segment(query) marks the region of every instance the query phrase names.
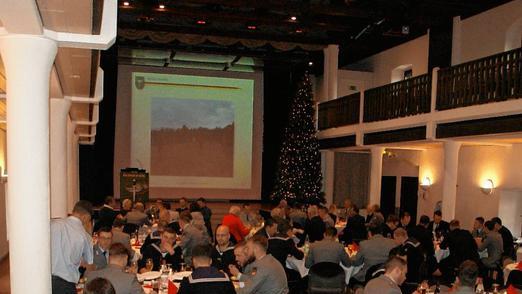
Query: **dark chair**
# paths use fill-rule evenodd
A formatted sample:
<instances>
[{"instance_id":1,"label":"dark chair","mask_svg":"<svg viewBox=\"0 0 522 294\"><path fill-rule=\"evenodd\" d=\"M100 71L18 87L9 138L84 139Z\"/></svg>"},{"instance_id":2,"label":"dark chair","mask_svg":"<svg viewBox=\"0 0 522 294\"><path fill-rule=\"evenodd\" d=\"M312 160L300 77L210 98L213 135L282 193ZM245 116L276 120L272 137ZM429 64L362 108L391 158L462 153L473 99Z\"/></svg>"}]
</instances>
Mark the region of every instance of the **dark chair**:
<instances>
[{"instance_id":1,"label":"dark chair","mask_svg":"<svg viewBox=\"0 0 522 294\"><path fill-rule=\"evenodd\" d=\"M315 264L310 268L309 273L308 294L338 294L345 293L345 273L339 264L328 262L321 262L316 264Z\"/></svg>"},{"instance_id":2,"label":"dark chair","mask_svg":"<svg viewBox=\"0 0 522 294\"><path fill-rule=\"evenodd\" d=\"M509 274L507 279L506 286L507 287L511 285L512 286L519 290L522 290L522 271L518 270L512 270Z\"/></svg>"},{"instance_id":3,"label":"dark chair","mask_svg":"<svg viewBox=\"0 0 522 294\"><path fill-rule=\"evenodd\" d=\"M384 268L384 264L383 263L381 264L374 265L370 267L369 267L366 273L365 278L365 283L367 283L371 280L378 277L383 274L384 274L385 270Z\"/></svg>"},{"instance_id":4,"label":"dark chair","mask_svg":"<svg viewBox=\"0 0 522 294\"><path fill-rule=\"evenodd\" d=\"M129 235L135 233L139 228L140 227L136 224L126 223L123 228L123 232L129 234Z\"/></svg>"}]
</instances>

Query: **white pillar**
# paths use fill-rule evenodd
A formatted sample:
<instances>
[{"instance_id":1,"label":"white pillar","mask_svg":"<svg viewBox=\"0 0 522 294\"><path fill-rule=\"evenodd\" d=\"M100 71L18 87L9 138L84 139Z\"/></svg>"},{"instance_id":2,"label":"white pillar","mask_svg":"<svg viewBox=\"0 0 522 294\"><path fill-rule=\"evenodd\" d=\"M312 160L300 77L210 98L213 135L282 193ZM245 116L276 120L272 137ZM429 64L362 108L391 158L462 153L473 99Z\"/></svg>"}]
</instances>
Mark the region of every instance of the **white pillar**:
<instances>
[{"instance_id":1,"label":"white pillar","mask_svg":"<svg viewBox=\"0 0 522 294\"><path fill-rule=\"evenodd\" d=\"M458 163L459 159L459 151L461 146L461 142L447 141L444 144L444 174L443 178L442 201L442 218L448 221L454 219L455 215L455 211L457 192Z\"/></svg>"},{"instance_id":2,"label":"white pillar","mask_svg":"<svg viewBox=\"0 0 522 294\"><path fill-rule=\"evenodd\" d=\"M370 179L369 200L368 198L370 204L376 204L380 205L381 195L382 166L384 147L371 147L371 160Z\"/></svg>"},{"instance_id":3,"label":"white pillar","mask_svg":"<svg viewBox=\"0 0 522 294\"><path fill-rule=\"evenodd\" d=\"M8 195L8 214L10 226L9 244L10 264L10 278L11 294L32 293L51 293L50 219L49 206L49 89L50 72L57 52L57 44L53 41L39 36L10 34L0 37L0 53L5 66L7 85L7 120L8 130L7 135L9 176Z\"/></svg>"},{"instance_id":4,"label":"white pillar","mask_svg":"<svg viewBox=\"0 0 522 294\"><path fill-rule=\"evenodd\" d=\"M71 104L69 100L61 98L51 98L50 102L50 161L51 167L50 171L51 197L51 218L66 217L68 212L68 205L67 192L68 187L67 160L67 146L68 142L67 137L67 125L68 115Z\"/></svg>"},{"instance_id":5,"label":"white pillar","mask_svg":"<svg viewBox=\"0 0 522 294\"><path fill-rule=\"evenodd\" d=\"M78 137L75 133L75 125L69 118L67 121L67 172L67 209L69 213L71 213L75 203L79 200L78 171Z\"/></svg>"},{"instance_id":6,"label":"white pillar","mask_svg":"<svg viewBox=\"0 0 522 294\"><path fill-rule=\"evenodd\" d=\"M338 65L339 45L329 45L323 50L324 56L323 85L323 90L325 95L326 101L334 99L338 97L337 91L338 79Z\"/></svg>"}]
</instances>

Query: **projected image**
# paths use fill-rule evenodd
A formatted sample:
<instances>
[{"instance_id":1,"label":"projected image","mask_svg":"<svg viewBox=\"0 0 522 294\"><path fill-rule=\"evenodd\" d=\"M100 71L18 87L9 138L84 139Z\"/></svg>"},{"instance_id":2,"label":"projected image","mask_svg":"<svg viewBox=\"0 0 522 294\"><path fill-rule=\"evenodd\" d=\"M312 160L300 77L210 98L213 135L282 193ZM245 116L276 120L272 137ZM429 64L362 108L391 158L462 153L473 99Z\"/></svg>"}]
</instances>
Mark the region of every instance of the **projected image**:
<instances>
[{"instance_id":1,"label":"projected image","mask_svg":"<svg viewBox=\"0 0 522 294\"><path fill-rule=\"evenodd\" d=\"M231 101L167 98L151 98L151 172L156 175L177 176L225 177L233 177L234 149L234 107Z\"/></svg>"}]
</instances>

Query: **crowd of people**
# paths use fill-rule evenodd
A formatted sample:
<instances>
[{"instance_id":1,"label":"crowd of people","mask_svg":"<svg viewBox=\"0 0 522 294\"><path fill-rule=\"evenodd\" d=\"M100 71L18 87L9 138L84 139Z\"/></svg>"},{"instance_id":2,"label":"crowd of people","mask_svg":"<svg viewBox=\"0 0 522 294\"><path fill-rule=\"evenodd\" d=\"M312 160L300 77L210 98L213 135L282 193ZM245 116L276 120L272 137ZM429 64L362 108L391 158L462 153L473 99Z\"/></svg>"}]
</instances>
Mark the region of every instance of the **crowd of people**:
<instances>
[{"instance_id":1,"label":"crowd of people","mask_svg":"<svg viewBox=\"0 0 522 294\"><path fill-rule=\"evenodd\" d=\"M326 263L347 268L357 268L346 285L352 290L367 293L412 293L419 290L419 285L446 285L458 293L464 293L481 282L487 287L501 280L502 266L515 261L513 237L498 216L487 221L477 216L472 231L461 229L459 220L443 221L441 211L435 211L431 219L423 214L416 225L408 212L384 217L377 205L368 205L365 218L360 214L357 206L346 200L343 208L296 204L290 205L283 199L271 211L264 211L259 204L232 205L213 231L211 222L212 212L203 197L192 202L182 198L176 208L159 200L145 204L125 199L118 210L115 199L108 196L94 223L92 204L79 200L69 218L53 220L51 226L52 256L52 281L53 293L76 293L76 286L82 274L86 280L85 293L139 293L144 293L136 274L159 270L167 263L176 271L191 270L192 274L181 281L179 293L306 293L308 278L297 269L288 266L287 259L301 260L309 273L321 275L317 269ZM148 230L138 253L131 248L131 242L144 227ZM232 278L239 280L239 287L234 289ZM110 292L96 292L97 287ZM440 252L449 252L448 256L440 256Z\"/></svg>"}]
</instances>

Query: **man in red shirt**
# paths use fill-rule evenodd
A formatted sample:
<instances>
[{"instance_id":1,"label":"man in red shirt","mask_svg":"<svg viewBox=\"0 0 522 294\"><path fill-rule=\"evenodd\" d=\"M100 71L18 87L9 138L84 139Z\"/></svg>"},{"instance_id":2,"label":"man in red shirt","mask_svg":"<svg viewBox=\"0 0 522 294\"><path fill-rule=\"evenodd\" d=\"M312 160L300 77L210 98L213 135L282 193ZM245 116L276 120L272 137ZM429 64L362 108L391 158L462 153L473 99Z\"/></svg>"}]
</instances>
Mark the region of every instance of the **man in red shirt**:
<instances>
[{"instance_id":1,"label":"man in red shirt","mask_svg":"<svg viewBox=\"0 0 522 294\"><path fill-rule=\"evenodd\" d=\"M250 228L244 225L241 220L239 216L240 210L241 210L239 206L231 206L229 210L229 214L225 215L220 225L224 225L228 227L231 235L234 237L236 243L241 241L250 233Z\"/></svg>"}]
</instances>

